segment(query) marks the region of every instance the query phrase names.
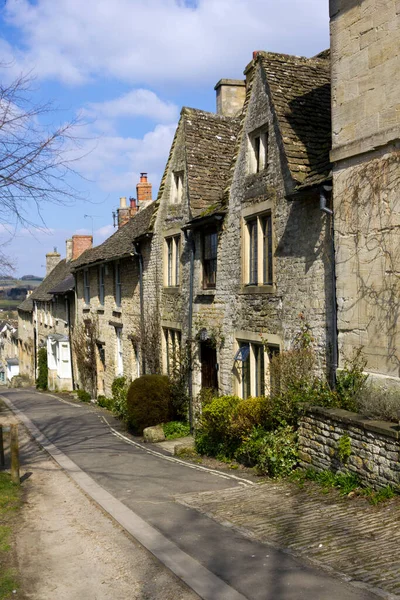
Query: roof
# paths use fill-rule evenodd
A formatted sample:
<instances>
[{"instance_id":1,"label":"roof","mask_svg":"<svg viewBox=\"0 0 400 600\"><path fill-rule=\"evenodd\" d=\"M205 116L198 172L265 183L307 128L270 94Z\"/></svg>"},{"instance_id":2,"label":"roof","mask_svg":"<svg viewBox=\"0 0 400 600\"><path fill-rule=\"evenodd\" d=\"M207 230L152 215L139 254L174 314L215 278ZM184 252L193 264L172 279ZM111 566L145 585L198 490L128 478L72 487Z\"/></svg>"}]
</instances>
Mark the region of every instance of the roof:
<instances>
[{"instance_id":1,"label":"roof","mask_svg":"<svg viewBox=\"0 0 400 600\"><path fill-rule=\"evenodd\" d=\"M331 148L331 101L329 53L325 51L312 58L307 58L267 52L259 52L257 56L266 75L273 105L279 126L290 172L298 188L315 185L329 179L331 175L331 166L329 158L329 152Z\"/></svg>"},{"instance_id":2,"label":"roof","mask_svg":"<svg viewBox=\"0 0 400 600\"><path fill-rule=\"evenodd\" d=\"M78 269L90 264L112 260L130 255L132 251L132 242L138 239L147 233L151 233L153 228L155 214L158 207L158 202L154 201L148 206L140 211L100 245L85 251L72 263L72 270Z\"/></svg>"},{"instance_id":3,"label":"roof","mask_svg":"<svg viewBox=\"0 0 400 600\"><path fill-rule=\"evenodd\" d=\"M65 280L67 276L71 273L71 261L67 261L63 258L45 278L39 286L18 306L18 310L22 311L31 312L33 311L33 301L37 300L40 301L52 301L52 295L51 290Z\"/></svg>"},{"instance_id":4,"label":"roof","mask_svg":"<svg viewBox=\"0 0 400 600\"><path fill-rule=\"evenodd\" d=\"M192 217L194 218L220 210L224 192L229 174L240 123L239 119L234 118L185 107L181 113L183 121L187 167L187 177Z\"/></svg>"},{"instance_id":5,"label":"roof","mask_svg":"<svg viewBox=\"0 0 400 600\"><path fill-rule=\"evenodd\" d=\"M67 277L58 284L54 286L55 287L50 290L50 293L55 294L63 294L67 292L72 291L75 289L75 279L73 275L69 274Z\"/></svg>"}]
</instances>

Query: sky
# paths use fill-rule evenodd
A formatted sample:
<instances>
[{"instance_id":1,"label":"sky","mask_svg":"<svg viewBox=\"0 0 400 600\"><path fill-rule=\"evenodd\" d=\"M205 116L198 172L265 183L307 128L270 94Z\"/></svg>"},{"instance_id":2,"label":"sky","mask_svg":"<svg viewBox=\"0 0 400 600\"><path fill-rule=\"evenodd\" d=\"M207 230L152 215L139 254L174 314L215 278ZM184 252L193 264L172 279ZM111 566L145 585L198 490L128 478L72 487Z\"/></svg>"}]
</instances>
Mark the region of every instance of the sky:
<instances>
[{"instance_id":1,"label":"sky","mask_svg":"<svg viewBox=\"0 0 400 600\"><path fill-rule=\"evenodd\" d=\"M15 277L26 274L45 275L45 254L55 248L65 257L65 240L74 234L93 233L96 246L114 232L112 213L118 206L120 196L135 197L140 172L147 172L155 199L182 105L215 112L215 85L220 78L243 78L243 70L250 61L254 50L265 50L311 57L329 46L328 0L177 0L25 0L5 0L0 11L0 63L0 83L5 83L25 72L33 77L31 96L35 103L51 102L54 110L41 125L47 128L78 119L74 132L77 142L69 151L74 158L75 175L69 175L68 183L77 191L77 198L66 205L48 204L42 206L39 215L36 207L27 205L26 212L30 220L41 227L15 227L13 223L0 229L0 243L15 265Z\"/></svg>"}]
</instances>

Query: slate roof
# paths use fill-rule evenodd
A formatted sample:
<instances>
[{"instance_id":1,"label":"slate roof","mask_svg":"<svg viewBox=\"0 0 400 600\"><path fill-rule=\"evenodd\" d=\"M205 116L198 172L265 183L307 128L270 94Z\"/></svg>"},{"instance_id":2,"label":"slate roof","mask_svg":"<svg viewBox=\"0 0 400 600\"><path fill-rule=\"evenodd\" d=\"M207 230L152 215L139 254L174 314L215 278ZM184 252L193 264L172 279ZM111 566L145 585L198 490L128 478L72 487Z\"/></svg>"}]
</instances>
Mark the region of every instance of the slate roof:
<instances>
[{"instance_id":1,"label":"slate roof","mask_svg":"<svg viewBox=\"0 0 400 600\"><path fill-rule=\"evenodd\" d=\"M233 154L236 144L240 123L239 119L234 118L185 107L181 113L183 121L187 167L187 174L191 212L194 218L220 210L224 192L229 175Z\"/></svg>"},{"instance_id":2,"label":"slate roof","mask_svg":"<svg viewBox=\"0 0 400 600\"><path fill-rule=\"evenodd\" d=\"M67 292L72 291L75 289L75 279L73 275L69 274L66 278L53 288L50 291L51 294L63 294Z\"/></svg>"},{"instance_id":3,"label":"slate roof","mask_svg":"<svg viewBox=\"0 0 400 600\"><path fill-rule=\"evenodd\" d=\"M63 258L45 278L39 286L33 291L31 295L24 300L18 307L18 310L28 312L33 312L33 300L44 301L51 301L53 296L52 295L51 290L60 283L64 281L67 276L71 273L71 261L67 261Z\"/></svg>"},{"instance_id":4,"label":"slate roof","mask_svg":"<svg viewBox=\"0 0 400 600\"><path fill-rule=\"evenodd\" d=\"M290 172L299 189L320 183L331 177L331 166L329 158L329 152L331 148L331 101L329 52L324 51L316 57L308 58L259 51L257 58L261 63L266 76L283 141L286 156Z\"/></svg>"},{"instance_id":5,"label":"slate roof","mask_svg":"<svg viewBox=\"0 0 400 600\"><path fill-rule=\"evenodd\" d=\"M132 251L132 242L147 233L151 233L153 228L155 214L158 207L158 202L153 202L148 206L140 211L100 245L85 251L75 260L71 262L72 272L87 265L99 262L108 261L124 257L129 256Z\"/></svg>"}]
</instances>

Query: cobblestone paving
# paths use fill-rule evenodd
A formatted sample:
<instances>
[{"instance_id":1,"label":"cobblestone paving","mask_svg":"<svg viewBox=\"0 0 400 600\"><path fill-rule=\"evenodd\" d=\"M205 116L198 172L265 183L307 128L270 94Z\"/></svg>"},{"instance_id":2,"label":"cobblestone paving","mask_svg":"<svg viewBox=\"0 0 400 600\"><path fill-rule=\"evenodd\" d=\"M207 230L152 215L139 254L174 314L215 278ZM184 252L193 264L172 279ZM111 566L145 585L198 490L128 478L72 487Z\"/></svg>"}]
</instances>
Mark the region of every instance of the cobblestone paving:
<instances>
[{"instance_id":1,"label":"cobblestone paving","mask_svg":"<svg viewBox=\"0 0 400 600\"><path fill-rule=\"evenodd\" d=\"M334 490L326 494L314 484L308 484L303 488L296 484L287 482L278 482L240 489L236 488L222 491L177 497L177 501L196 509L220 522L234 527L246 535L281 548L285 548L295 555L311 559L321 566L342 573L352 580L361 582L400 598L400 552L400 497L372 507L364 498L342 498Z\"/></svg>"}]
</instances>

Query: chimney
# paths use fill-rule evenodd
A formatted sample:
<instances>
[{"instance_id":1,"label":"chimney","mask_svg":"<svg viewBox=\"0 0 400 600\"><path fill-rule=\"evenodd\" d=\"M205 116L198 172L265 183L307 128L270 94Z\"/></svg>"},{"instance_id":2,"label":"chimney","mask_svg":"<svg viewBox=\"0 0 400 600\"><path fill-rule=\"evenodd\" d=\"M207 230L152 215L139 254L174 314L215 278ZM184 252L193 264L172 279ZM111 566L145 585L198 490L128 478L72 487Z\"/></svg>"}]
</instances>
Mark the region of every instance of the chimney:
<instances>
[{"instance_id":1,"label":"chimney","mask_svg":"<svg viewBox=\"0 0 400 600\"><path fill-rule=\"evenodd\" d=\"M140 182L136 185L137 197L137 210L141 210L141 209L146 207L152 200L152 184L148 182L147 177L147 173L140 173Z\"/></svg>"},{"instance_id":2,"label":"chimney","mask_svg":"<svg viewBox=\"0 0 400 600\"><path fill-rule=\"evenodd\" d=\"M233 117L237 115L243 107L246 94L246 85L244 80L225 79L221 79L216 85L214 89L216 90L216 100L217 114L224 116Z\"/></svg>"},{"instance_id":3,"label":"chimney","mask_svg":"<svg viewBox=\"0 0 400 600\"><path fill-rule=\"evenodd\" d=\"M72 260L76 260L84 251L92 247L93 239L92 235L72 235Z\"/></svg>"},{"instance_id":4,"label":"chimney","mask_svg":"<svg viewBox=\"0 0 400 600\"><path fill-rule=\"evenodd\" d=\"M120 206L118 210L117 209L118 217L118 228L119 228L124 225L129 221L130 215L130 209L127 205L127 201L126 197L120 197Z\"/></svg>"},{"instance_id":5,"label":"chimney","mask_svg":"<svg viewBox=\"0 0 400 600\"><path fill-rule=\"evenodd\" d=\"M46 276L51 272L60 261L61 259L61 255L57 252L57 248L55 247L53 252L47 253L46 256Z\"/></svg>"},{"instance_id":6,"label":"chimney","mask_svg":"<svg viewBox=\"0 0 400 600\"><path fill-rule=\"evenodd\" d=\"M72 260L73 250L73 242L72 238L66 240L66 260L68 261Z\"/></svg>"},{"instance_id":7,"label":"chimney","mask_svg":"<svg viewBox=\"0 0 400 600\"><path fill-rule=\"evenodd\" d=\"M135 198L130 197L130 216L132 217L137 213L138 209L137 203Z\"/></svg>"}]
</instances>

